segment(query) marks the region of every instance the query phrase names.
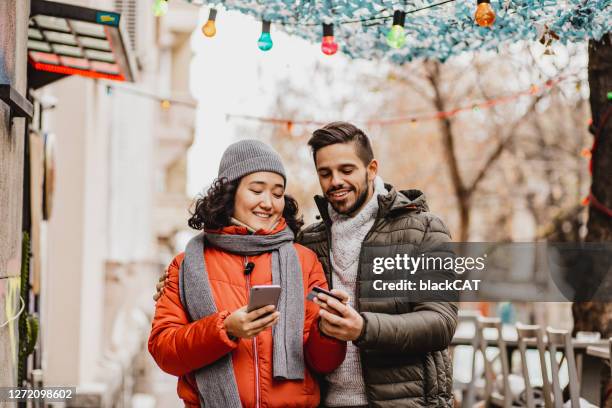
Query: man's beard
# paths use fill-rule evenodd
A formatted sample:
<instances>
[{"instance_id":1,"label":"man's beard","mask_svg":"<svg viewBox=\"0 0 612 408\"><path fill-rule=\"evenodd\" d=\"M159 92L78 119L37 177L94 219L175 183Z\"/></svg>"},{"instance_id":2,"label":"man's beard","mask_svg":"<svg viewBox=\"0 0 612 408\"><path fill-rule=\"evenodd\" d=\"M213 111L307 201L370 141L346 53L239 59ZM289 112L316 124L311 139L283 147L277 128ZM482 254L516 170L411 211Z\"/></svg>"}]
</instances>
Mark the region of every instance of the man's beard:
<instances>
[{"instance_id":1,"label":"man's beard","mask_svg":"<svg viewBox=\"0 0 612 408\"><path fill-rule=\"evenodd\" d=\"M367 174L366 172L365 181L365 189L360 193L355 202L351 207L346 210L342 210L337 208L330 202L330 203L336 212L343 215L351 215L359 209L365 202L367 198L369 190L368 180L367 178Z\"/></svg>"}]
</instances>

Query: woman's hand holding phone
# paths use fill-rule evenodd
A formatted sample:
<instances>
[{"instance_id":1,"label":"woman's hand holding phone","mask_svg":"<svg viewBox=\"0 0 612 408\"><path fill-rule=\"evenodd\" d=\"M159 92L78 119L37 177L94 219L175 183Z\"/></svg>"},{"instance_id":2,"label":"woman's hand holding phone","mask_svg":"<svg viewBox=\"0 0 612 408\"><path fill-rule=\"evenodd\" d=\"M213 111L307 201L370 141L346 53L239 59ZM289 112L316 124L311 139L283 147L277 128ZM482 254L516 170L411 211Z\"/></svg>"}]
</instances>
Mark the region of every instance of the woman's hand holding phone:
<instances>
[{"instance_id":1,"label":"woman's hand holding phone","mask_svg":"<svg viewBox=\"0 0 612 408\"><path fill-rule=\"evenodd\" d=\"M227 334L239 338L251 339L264 330L274 325L280 316L280 312L275 311L275 305L268 305L247 313L247 306L245 305L228 316L224 321L224 324Z\"/></svg>"}]
</instances>

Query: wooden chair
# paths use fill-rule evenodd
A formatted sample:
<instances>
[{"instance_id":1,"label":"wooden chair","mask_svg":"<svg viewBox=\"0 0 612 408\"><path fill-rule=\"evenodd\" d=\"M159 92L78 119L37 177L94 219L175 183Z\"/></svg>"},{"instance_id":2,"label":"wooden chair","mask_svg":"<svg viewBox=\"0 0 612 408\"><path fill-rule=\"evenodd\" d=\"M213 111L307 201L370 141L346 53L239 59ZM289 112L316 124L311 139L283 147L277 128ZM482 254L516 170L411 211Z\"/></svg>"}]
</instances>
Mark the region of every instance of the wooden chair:
<instances>
[{"instance_id":1,"label":"wooden chair","mask_svg":"<svg viewBox=\"0 0 612 408\"><path fill-rule=\"evenodd\" d=\"M547 365L545 355L546 349L544 339L543 331L539 325L525 325L518 322L516 326L517 329L518 339L517 343L521 361L521 368L525 386L526 403L526 407L531 408L535 408L535 401L534 390L530 378L527 362L527 346L535 343L539 357L541 374L543 383L543 387L542 385L545 408L553 408L551 389L550 383L548 377Z\"/></svg>"},{"instance_id":2,"label":"wooden chair","mask_svg":"<svg viewBox=\"0 0 612 408\"><path fill-rule=\"evenodd\" d=\"M557 329L547 328L548 345L550 356L554 403L554 408L559 408L563 407L563 392L560 384L559 373L561 364L557 361L556 356L557 352L563 352L568 369L570 399L572 408L580 408L580 388L576 365L576 361L570 332L566 330L555 330Z\"/></svg>"},{"instance_id":3,"label":"wooden chair","mask_svg":"<svg viewBox=\"0 0 612 408\"><path fill-rule=\"evenodd\" d=\"M478 335L480 339L480 349L483 356L485 372L485 402L488 406L492 405L497 407L510 408L512 405L512 396L510 390L509 378L510 372L506 345L502 335L502 326L500 318L489 318L481 317L477 319ZM497 333L496 345L499 352L494 358L490 358L487 354L487 341L484 335L485 329L494 329ZM499 359L501 366L501 372L496 374L493 367L496 359ZM501 375L502 388L501 393L496 390L496 378Z\"/></svg>"}]
</instances>

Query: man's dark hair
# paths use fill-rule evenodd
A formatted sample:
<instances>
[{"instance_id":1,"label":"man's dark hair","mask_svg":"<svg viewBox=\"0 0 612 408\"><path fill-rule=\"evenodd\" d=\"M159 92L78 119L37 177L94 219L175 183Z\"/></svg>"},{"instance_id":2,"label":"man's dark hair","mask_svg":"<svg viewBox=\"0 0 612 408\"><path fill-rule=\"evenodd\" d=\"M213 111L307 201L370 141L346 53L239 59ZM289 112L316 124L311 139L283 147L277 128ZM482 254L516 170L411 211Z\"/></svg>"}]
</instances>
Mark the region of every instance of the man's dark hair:
<instances>
[{"instance_id":1,"label":"man's dark hair","mask_svg":"<svg viewBox=\"0 0 612 408\"><path fill-rule=\"evenodd\" d=\"M195 207L187 224L192 228L197 230L206 229L219 229L231 225L231 220L234 210L234 201L236 192L241 179L230 182L229 183L225 177L214 181L208 190L206 195L198 197L195 201ZM298 216L299 210L297 202L294 198L287 194L284 194L285 204L283 214L282 214L289 228L297 235L304 223L302 217Z\"/></svg>"},{"instance_id":2,"label":"man's dark hair","mask_svg":"<svg viewBox=\"0 0 612 408\"><path fill-rule=\"evenodd\" d=\"M319 149L331 145L341 143L355 143L357 154L366 167L373 160L374 156L370 141L366 134L360 129L350 123L338 121L330 123L321 128L314 131L308 143L312 150L313 158L316 163L316 154Z\"/></svg>"}]
</instances>

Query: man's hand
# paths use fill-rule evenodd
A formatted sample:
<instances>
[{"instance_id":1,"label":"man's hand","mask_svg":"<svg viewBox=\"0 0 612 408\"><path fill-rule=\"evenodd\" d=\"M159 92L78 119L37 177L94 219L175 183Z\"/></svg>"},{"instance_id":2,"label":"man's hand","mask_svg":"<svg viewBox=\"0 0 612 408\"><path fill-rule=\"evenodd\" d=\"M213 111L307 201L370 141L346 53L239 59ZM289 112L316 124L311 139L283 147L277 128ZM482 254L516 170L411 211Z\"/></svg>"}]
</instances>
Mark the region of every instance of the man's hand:
<instances>
[{"instance_id":1,"label":"man's hand","mask_svg":"<svg viewBox=\"0 0 612 408\"><path fill-rule=\"evenodd\" d=\"M275 305L269 305L247 313L247 306L238 309L230 315L224 320L224 324L227 334L236 337L250 339L269 327L273 326L277 321L281 312L275 311ZM267 314L269 316L261 317Z\"/></svg>"},{"instance_id":2,"label":"man's hand","mask_svg":"<svg viewBox=\"0 0 612 408\"><path fill-rule=\"evenodd\" d=\"M348 303L349 297L347 293L341 290L333 289L331 292L342 299L342 302L321 293L317 294L316 302L321 308L320 313L320 330L327 335L343 341L354 341L360 336L364 323L363 319L360 314L351 307Z\"/></svg>"},{"instance_id":3,"label":"man's hand","mask_svg":"<svg viewBox=\"0 0 612 408\"><path fill-rule=\"evenodd\" d=\"M160 277L158 282L156 285L156 292L153 296L153 300L156 301L160 298L164 291L165 285L167 281L168 277L168 271L169 270L165 269L164 274Z\"/></svg>"}]
</instances>

